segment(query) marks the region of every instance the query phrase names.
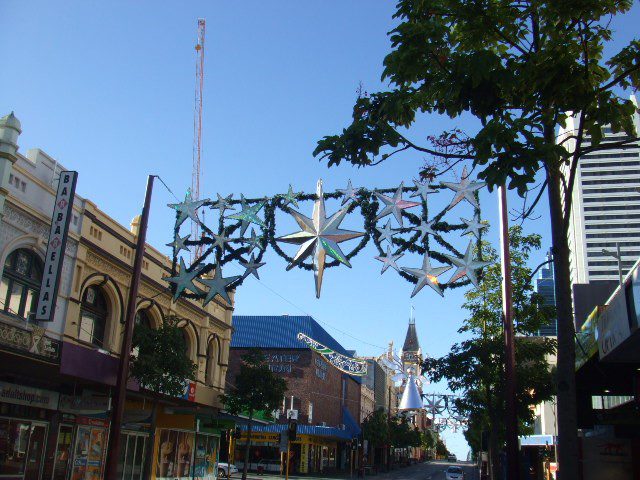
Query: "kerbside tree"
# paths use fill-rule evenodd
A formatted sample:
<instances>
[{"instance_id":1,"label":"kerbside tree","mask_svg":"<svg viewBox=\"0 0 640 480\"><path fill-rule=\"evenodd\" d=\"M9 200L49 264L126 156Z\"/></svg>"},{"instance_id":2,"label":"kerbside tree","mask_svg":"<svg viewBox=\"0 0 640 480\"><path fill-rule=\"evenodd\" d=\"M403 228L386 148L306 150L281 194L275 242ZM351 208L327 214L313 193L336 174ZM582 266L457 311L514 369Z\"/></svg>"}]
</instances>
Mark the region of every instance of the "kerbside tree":
<instances>
[{"instance_id":1,"label":"kerbside tree","mask_svg":"<svg viewBox=\"0 0 640 480\"><path fill-rule=\"evenodd\" d=\"M352 123L338 135L328 136L319 141L313 154L335 166L343 160L362 167L378 163L402 151L414 151L433 156L433 162L424 175L433 176L457 161L472 160L490 188L504 184L524 197L540 171L544 178L544 186L531 203L536 204L545 187L548 191L556 281L558 329L558 448L561 479L573 479L578 477L578 451L574 364L575 352L567 234L578 159L586 153L623 146L638 139L631 120L634 104L622 96L623 91L640 86L640 42L636 39L609 58L603 58L603 47L611 41L610 18L631 9L632 0L399 0L395 17L400 23L389 33L393 50L385 57L382 78L389 82L390 90L359 96L354 107ZM479 120L477 133L434 135L411 128L419 114L441 114L453 118L465 115ZM566 125L567 112L577 112L577 128L558 141L558 129ZM603 141L601 126L628 133L625 141Z\"/></svg>"}]
</instances>

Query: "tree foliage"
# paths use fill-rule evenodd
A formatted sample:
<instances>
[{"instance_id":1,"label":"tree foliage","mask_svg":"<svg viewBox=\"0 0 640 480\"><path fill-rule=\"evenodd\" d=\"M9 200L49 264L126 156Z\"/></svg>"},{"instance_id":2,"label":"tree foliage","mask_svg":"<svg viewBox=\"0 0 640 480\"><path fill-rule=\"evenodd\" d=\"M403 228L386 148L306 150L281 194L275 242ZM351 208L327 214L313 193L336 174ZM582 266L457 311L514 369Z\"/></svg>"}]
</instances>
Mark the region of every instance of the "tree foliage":
<instances>
[{"instance_id":1,"label":"tree foliage","mask_svg":"<svg viewBox=\"0 0 640 480\"><path fill-rule=\"evenodd\" d=\"M375 411L362 422L362 428L365 439L374 447L381 447L389 444L389 424L387 415L381 407Z\"/></svg>"},{"instance_id":2,"label":"tree foliage","mask_svg":"<svg viewBox=\"0 0 640 480\"><path fill-rule=\"evenodd\" d=\"M185 391L185 382L195 378L196 366L187 356L187 346L184 340L183 331L178 325L176 319L170 317L165 319L159 328L155 329L143 324L135 324L132 342L133 351L130 369L131 376L137 379L141 385L150 390L172 396L182 396Z\"/></svg>"},{"instance_id":3,"label":"tree foliage","mask_svg":"<svg viewBox=\"0 0 640 480\"><path fill-rule=\"evenodd\" d=\"M450 389L462 395L454 401L457 413L470 419L466 437L475 452L479 451L482 431L491 433L493 448L500 448L504 441L505 429L505 404L504 339L502 317L501 274L497 252L486 242L483 246L483 257L494 263L487 268L478 288L466 292L463 307L471 314L458 331L469 338L452 346L450 353L441 358L427 358L423 365L424 372L434 381L446 380ZM545 305L542 297L534 291L531 283L532 271L527 265L531 251L540 248L540 236L536 234L524 235L521 227L511 227L510 232L512 267L514 326L516 335L517 412L520 425L520 434L529 434L535 418L532 407L551 398L554 393L554 373L548 363L548 357L556 352L556 342L552 338L531 336L554 319L555 307Z\"/></svg>"}]
</instances>

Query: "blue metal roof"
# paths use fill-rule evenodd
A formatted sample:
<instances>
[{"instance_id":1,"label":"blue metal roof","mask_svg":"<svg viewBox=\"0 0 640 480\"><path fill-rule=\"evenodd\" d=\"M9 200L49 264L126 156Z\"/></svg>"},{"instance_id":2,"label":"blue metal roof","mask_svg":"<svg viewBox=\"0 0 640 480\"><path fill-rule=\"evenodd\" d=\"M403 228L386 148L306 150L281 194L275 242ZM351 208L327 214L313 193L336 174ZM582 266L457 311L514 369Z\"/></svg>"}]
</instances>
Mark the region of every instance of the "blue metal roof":
<instances>
[{"instance_id":1,"label":"blue metal roof","mask_svg":"<svg viewBox=\"0 0 640 480\"><path fill-rule=\"evenodd\" d=\"M297 339L297 334L301 332L328 347L344 355L351 356L333 337L310 316L266 316L234 315L232 322L234 330L231 340L231 348L250 348L255 347L259 348L308 349L306 345Z\"/></svg>"},{"instance_id":2,"label":"blue metal roof","mask_svg":"<svg viewBox=\"0 0 640 480\"><path fill-rule=\"evenodd\" d=\"M311 435L336 438L344 440L351 440L353 434L349 429L344 430L334 427L313 426L311 425L298 424L297 431L298 434ZM287 424L273 424L269 425L252 425L252 432L271 433L280 433L289 427ZM245 424L237 425L241 430L246 431L249 427Z\"/></svg>"}]
</instances>

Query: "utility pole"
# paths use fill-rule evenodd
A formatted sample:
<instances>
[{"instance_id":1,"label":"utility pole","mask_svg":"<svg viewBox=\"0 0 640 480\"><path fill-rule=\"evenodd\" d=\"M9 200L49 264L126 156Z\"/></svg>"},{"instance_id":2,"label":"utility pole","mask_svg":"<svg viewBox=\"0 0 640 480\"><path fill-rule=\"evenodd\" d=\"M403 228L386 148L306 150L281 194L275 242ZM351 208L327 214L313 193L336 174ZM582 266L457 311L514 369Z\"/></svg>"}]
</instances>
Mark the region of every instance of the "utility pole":
<instances>
[{"instance_id":1,"label":"utility pole","mask_svg":"<svg viewBox=\"0 0 640 480\"><path fill-rule=\"evenodd\" d=\"M500 223L501 258L503 316L503 322L505 341L505 390L506 416L505 421L506 427L507 479L512 480L519 480L518 429L516 403L515 343L514 336L513 315L510 249L506 184L498 188Z\"/></svg>"},{"instance_id":2,"label":"utility pole","mask_svg":"<svg viewBox=\"0 0 640 480\"><path fill-rule=\"evenodd\" d=\"M154 179L155 175L148 175L146 194L137 236L135 255L131 285L129 291L126 316L120 355L115 398L114 396L113 410L105 475L105 480L118 480L117 468L120 449L120 435L126 396L126 389L129 372L129 364L132 345L132 339L135 320L137 298L144 254L149 213Z\"/></svg>"}]
</instances>

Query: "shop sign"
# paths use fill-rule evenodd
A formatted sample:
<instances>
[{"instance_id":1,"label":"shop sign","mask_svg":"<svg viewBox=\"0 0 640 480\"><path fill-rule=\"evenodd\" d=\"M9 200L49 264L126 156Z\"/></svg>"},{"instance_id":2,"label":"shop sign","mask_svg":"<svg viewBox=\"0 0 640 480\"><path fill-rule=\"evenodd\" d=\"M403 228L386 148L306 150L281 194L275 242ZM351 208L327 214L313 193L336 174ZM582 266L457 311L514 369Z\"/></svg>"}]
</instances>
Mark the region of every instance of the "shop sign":
<instances>
[{"instance_id":1,"label":"shop sign","mask_svg":"<svg viewBox=\"0 0 640 480\"><path fill-rule=\"evenodd\" d=\"M582 367L598 350L598 346L595 335L596 329L603 307L598 306L592 312L576 334L575 359L575 369L576 371Z\"/></svg>"},{"instance_id":2,"label":"shop sign","mask_svg":"<svg viewBox=\"0 0 640 480\"><path fill-rule=\"evenodd\" d=\"M270 370L274 373L292 373L293 364L297 364L300 359L300 355L296 354L267 354L265 356Z\"/></svg>"},{"instance_id":3,"label":"shop sign","mask_svg":"<svg viewBox=\"0 0 640 480\"><path fill-rule=\"evenodd\" d=\"M58 407L59 394L57 392L8 383L4 382L0 382L0 402L10 403L54 410Z\"/></svg>"},{"instance_id":4,"label":"shop sign","mask_svg":"<svg viewBox=\"0 0 640 480\"><path fill-rule=\"evenodd\" d=\"M630 328L626 305L626 296L624 290L618 290L618 292L611 300L601 315L596 326L596 337L598 345L599 356L601 360L609 354L626 339L630 336Z\"/></svg>"},{"instance_id":5,"label":"shop sign","mask_svg":"<svg viewBox=\"0 0 640 480\"><path fill-rule=\"evenodd\" d=\"M314 362L316 366L315 373L316 377L320 378L322 381L326 380L327 372L328 368L328 364L319 358L314 358Z\"/></svg>"},{"instance_id":6,"label":"shop sign","mask_svg":"<svg viewBox=\"0 0 640 480\"><path fill-rule=\"evenodd\" d=\"M60 395L59 405L58 409L63 412L67 413L87 415L92 415L105 413L110 410L111 404L111 399L107 396L88 395L80 396L63 395Z\"/></svg>"},{"instance_id":7,"label":"shop sign","mask_svg":"<svg viewBox=\"0 0 640 480\"><path fill-rule=\"evenodd\" d=\"M72 212L77 176L77 171L61 171L60 175L57 193L54 206L42 279L41 288L39 294L35 317L36 321L53 321L57 296L65 249Z\"/></svg>"},{"instance_id":8,"label":"shop sign","mask_svg":"<svg viewBox=\"0 0 640 480\"><path fill-rule=\"evenodd\" d=\"M252 432L251 441L254 442L270 442L279 443L279 433L268 433ZM242 442L246 442L248 438L247 432L243 431L239 439Z\"/></svg>"},{"instance_id":9,"label":"shop sign","mask_svg":"<svg viewBox=\"0 0 640 480\"><path fill-rule=\"evenodd\" d=\"M52 361L59 362L60 356L60 342L49 338L45 336L45 329L35 326L30 330L25 329L4 323L0 321L0 345L4 346L22 353Z\"/></svg>"},{"instance_id":10,"label":"shop sign","mask_svg":"<svg viewBox=\"0 0 640 480\"><path fill-rule=\"evenodd\" d=\"M196 388L196 382L194 381L189 381L187 382L186 383L185 390L183 395L184 396L180 397L191 402L195 402Z\"/></svg>"}]
</instances>

